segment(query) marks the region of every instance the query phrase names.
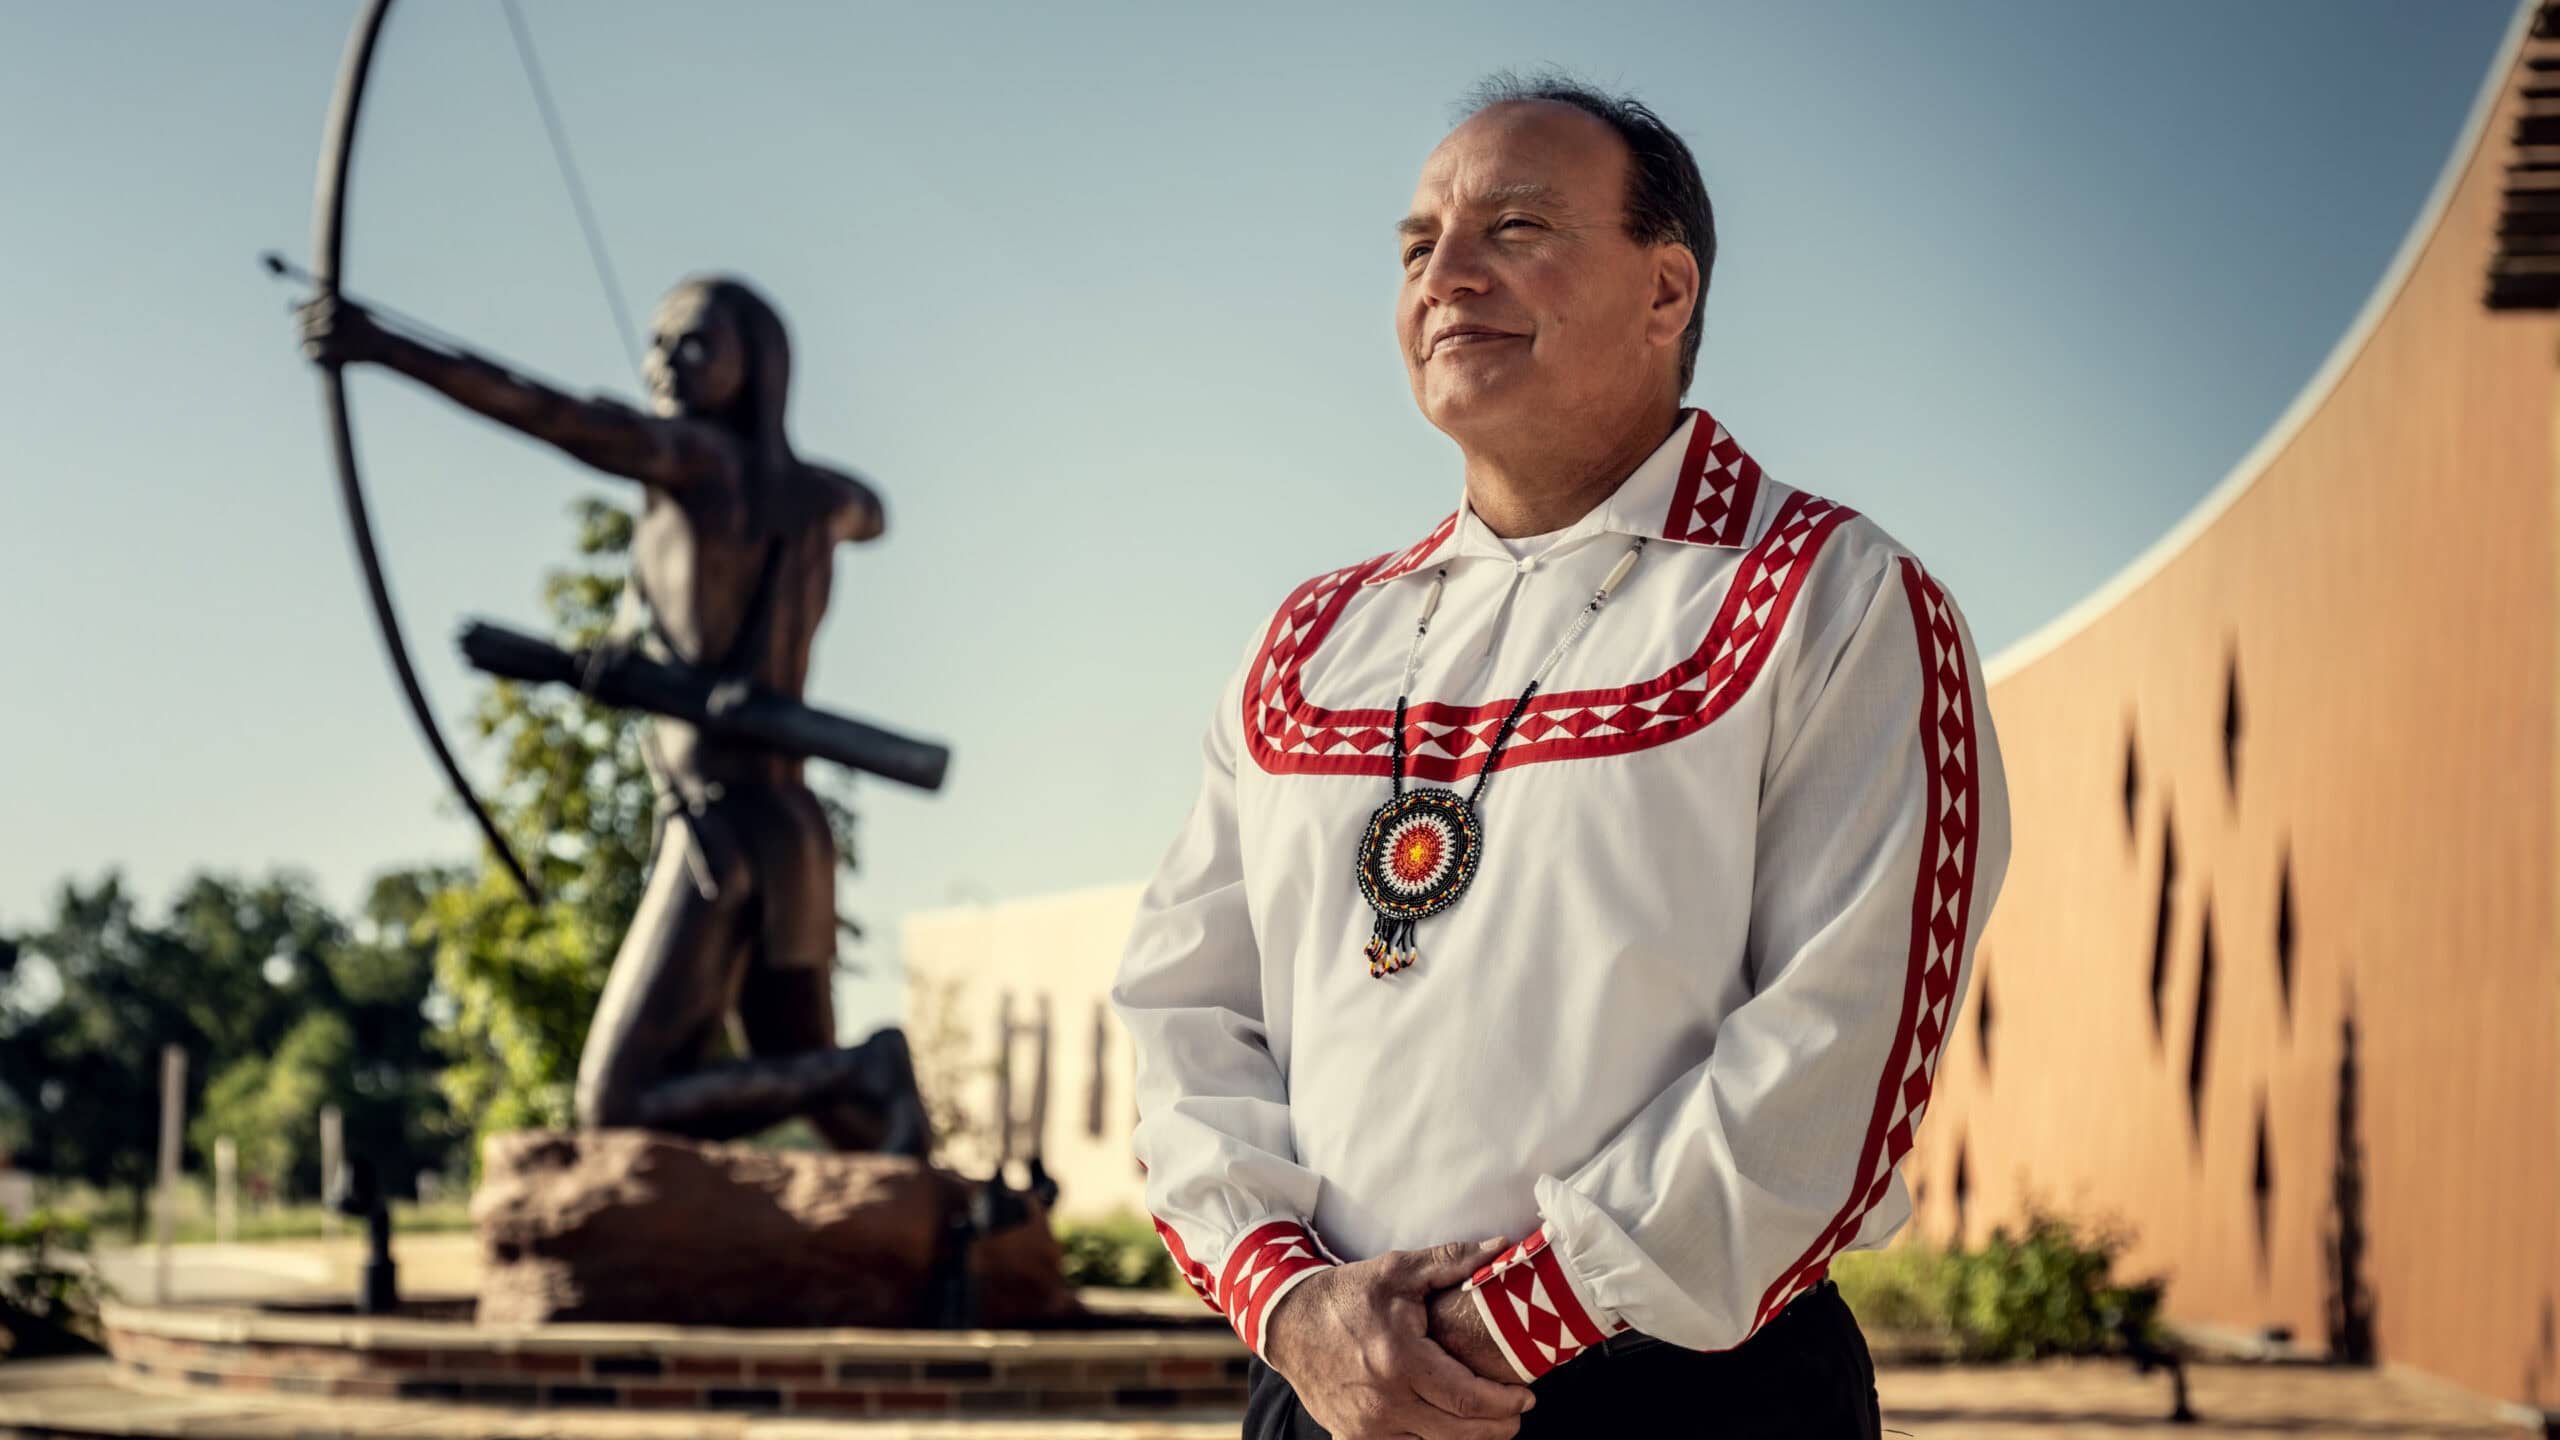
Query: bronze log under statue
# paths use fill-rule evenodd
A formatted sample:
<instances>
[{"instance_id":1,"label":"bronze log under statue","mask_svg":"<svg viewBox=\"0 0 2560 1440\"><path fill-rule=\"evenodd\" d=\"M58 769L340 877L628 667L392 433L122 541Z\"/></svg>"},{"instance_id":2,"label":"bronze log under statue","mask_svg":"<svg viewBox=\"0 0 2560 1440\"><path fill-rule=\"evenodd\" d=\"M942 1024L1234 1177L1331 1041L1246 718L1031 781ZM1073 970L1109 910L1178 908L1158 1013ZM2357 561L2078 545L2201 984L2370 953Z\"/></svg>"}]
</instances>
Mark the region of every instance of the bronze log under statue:
<instances>
[{"instance_id":1,"label":"bronze log under statue","mask_svg":"<svg viewBox=\"0 0 2560 1440\"><path fill-rule=\"evenodd\" d=\"M801 705L814 635L829 604L834 547L876 538L885 524L880 498L857 477L796 457L784 430L791 352L779 314L738 280L703 276L680 283L658 306L643 371L653 404L648 414L609 398L574 398L468 351L404 334L327 287L300 311L306 354L325 367L376 364L554 447L591 468L640 483L645 500L633 534L630 575L611 641L590 654L554 657L599 699L653 709L643 740L660 812L645 892L614 962L580 1060L575 1112L582 1128L635 1127L709 1140L739 1138L800 1115L837 1149L923 1155L932 1141L902 1032L886 1028L858 1047L838 1048L831 986L838 931L833 834L803 775L806 754L746 740L730 716L762 715L884 739L939 784L940 753ZM711 1046L731 1019L743 1058L710 1063ZM538 653L543 642L478 627Z\"/></svg>"}]
</instances>

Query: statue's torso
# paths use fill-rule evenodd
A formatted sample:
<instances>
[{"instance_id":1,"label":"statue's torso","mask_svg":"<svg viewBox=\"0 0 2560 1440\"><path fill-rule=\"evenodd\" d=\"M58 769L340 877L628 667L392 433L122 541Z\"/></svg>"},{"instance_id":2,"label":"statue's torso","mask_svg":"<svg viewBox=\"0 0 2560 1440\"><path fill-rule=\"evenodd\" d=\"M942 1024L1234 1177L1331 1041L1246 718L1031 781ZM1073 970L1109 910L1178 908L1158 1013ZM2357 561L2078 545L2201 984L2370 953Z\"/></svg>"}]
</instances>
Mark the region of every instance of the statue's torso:
<instances>
[{"instance_id":1,"label":"statue's torso","mask_svg":"<svg viewBox=\"0 0 2560 1440\"><path fill-rule=\"evenodd\" d=\"M777 492L761 528L737 485L712 483L678 495L651 489L631 542L633 574L655 615L645 644L662 657L719 674L742 676L766 693L797 698L804 692L813 640L832 593L832 532L810 486L796 467L768 479ZM804 765L800 758L717 741L682 721L653 718L660 760L679 778L730 783L751 779L797 783ZM769 555L774 570L760 625L751 615Z\"/></svg>"}]
</instances>

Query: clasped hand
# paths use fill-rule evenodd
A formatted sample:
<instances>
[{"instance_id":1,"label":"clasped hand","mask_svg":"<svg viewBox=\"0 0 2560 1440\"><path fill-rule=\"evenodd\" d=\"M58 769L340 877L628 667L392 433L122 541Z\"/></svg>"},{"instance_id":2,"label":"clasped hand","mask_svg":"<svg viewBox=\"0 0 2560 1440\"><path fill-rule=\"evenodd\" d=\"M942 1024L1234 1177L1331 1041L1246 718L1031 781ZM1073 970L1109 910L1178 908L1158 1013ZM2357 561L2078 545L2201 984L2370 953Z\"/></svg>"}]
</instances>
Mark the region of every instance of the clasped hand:
<instances>
[{"instance_id":1,"label":"clasped hand","mask_svg":"<svg viewBox=\"0 0 2560 1440\"><path fill-rule=\"evenodd\" d=\"M1517 1381L1460 1285L1510 1244L1498 1239L1391 1253L1317 1272L1286 1294L1266 1319L1266 1359L1290 1384L1309 1414L1339 1440L1416 1436L1426 1440L1506 1440L1517 1433L1520 1416L1535 1403L1529 1387Z\"/></svg>"}]
</instances>

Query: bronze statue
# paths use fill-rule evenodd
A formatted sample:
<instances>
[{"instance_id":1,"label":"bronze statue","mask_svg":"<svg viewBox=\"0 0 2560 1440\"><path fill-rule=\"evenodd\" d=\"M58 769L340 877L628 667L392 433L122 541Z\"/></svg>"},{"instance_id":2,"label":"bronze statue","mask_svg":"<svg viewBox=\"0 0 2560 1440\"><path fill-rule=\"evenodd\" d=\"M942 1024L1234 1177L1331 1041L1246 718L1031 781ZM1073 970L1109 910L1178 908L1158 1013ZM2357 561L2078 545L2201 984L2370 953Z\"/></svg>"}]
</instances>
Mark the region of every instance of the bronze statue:
<instances>
[{"instance_id":1,"label":"bronze statue","mask_svg":"<svg viewBox=\"0 0 2560 1440\"><path fill-rule=\"evenodd\" d=\"M693 277L659 303L643 371L652 399L648 414L607 397L575 398L468 351L407 335L328 288L300 309L305 352L322 366L374 363L644 489L614 643L574 657L548 652L602 699L653 709L644 744L661 816L644 895L615 960L581 1057L575 1108L582 1127L641 1127L707 1139L735 1138L801 1114L836 1148L922 1155L931 1141L902 1032L885 1028L859 1047L836 1047L831 982L836 946L834 837L803 777L806 755L826 749L749 743L729 717L753 713L883 735L801 705L814 634L830 600L833 548L882 534L882 502L860 478L795 456L784 429L791 354L780 315L749 286L728 277ZM707 1051L733 1012L742 1059L706 1065ZM684 693L679 703L642 699L629 674ZM925 756L923 784L939 784L941 751L896 741ZM538 652L544 643L494 632Z\"/></svg>"}]
</instances>

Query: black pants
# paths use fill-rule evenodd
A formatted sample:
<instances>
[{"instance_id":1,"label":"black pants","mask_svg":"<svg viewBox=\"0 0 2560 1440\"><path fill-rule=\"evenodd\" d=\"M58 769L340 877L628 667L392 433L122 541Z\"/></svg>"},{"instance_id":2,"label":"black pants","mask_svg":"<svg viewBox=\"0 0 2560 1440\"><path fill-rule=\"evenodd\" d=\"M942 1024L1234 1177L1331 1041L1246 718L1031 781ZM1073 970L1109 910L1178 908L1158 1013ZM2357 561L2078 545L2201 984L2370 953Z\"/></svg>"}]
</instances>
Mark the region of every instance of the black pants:
<instances>
[{"instance_id":1,"label":"black pants","mask_svg":"<svg viewBox=\"0 0 2560 1440\"><path fill-rule=\"evenodd\" d=\"M1879 1440L1881 1417L1872 1362L1861 1331L1834 1283L1827 1280L1798 1297L1739 1346L1722 1352L1694 1351L1630 1333L1580 1355L1534 1383L1537 1406L1522 1417L1519 1438L1695 1436L1703 1440ZM1329 1433L1310 1417L1284 1379L1257 1359L1250 1363L1243 1440L1330 1440Z\"/></svg>"}]
</instances>

